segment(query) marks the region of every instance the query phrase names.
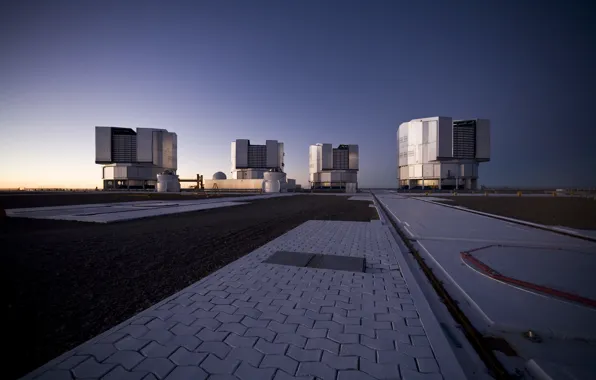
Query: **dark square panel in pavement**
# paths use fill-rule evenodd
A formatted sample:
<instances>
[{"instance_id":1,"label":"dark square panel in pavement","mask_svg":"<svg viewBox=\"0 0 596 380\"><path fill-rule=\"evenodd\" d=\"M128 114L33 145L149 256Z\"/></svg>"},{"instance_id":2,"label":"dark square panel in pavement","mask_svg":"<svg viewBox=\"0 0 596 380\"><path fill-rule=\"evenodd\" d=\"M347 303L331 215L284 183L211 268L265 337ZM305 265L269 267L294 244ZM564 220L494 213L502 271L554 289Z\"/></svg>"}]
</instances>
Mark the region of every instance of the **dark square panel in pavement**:
<instances>
[{"instance_id":1,"label":"dark square panel in pavement","mask_svg":"<svg viewBox=\"0 0 596 380\"><path fill-rule=\"evenodd\" d=\"M285 265L289 265L301 267L305 267L313 257L315 255L310 253L295 252L281 251L277 251L262 263Z\"/></svg>"},{"instance_id":2,"label":"dark square panel in pavement","mask_svg":"<svg viewBox=\"0 0 596 380\"><path fill-rule=\"evenodd\" d=\"M298 252L278 251L262 262L265 263L283 265L287 265L312 268L337 270L357 272L365 272L365 259L362 257L356 257L336 255L317 254Z\"/></svg>"},{"instance_id":3,"label":"dark square panel in pavement","mask_svg":"<svg viewBox=\"0 0 596 380\"><path fill-rule=\"evenodd\" d=\"M365 266L365 259L362 257L356 257L333 255L326 255L318 254L310 260L307 266L308 268L327 269L357 272L364 272Z\"/></svg>"}]
</instances>

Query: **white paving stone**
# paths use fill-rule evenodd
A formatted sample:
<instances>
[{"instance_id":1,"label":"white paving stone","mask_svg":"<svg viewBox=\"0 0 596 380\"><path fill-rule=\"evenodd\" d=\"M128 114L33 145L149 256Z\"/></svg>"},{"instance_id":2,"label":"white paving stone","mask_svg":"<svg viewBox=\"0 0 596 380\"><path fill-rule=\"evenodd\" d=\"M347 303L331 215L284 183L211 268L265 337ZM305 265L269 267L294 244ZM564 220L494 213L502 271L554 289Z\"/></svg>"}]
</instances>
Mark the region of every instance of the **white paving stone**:
<instances>
[{"instance_id":1,"label":"white paving stone","mask_svg":"<svg viewBox=\"0 0 596 380\"><path fill-rule=\"evenodd\" d=\"M400 371L417 371L416 361L430 364L434 358L431 346L412 345L427 335L421 323L417 323L416 302L409 294L409 287L401 273L397 258L400 253L388 227L380 223L324 221L309 221L90 341L72 351L79 355L109 348L109 356L94 359L89 366L99 374L119 364L128 369L141 356L132 354L112 354L122 349L137 351L145 358L148 345L159 347L166 357L144 359L131 371L149 371L157 376L176 375L191 371L188 367L176 369L194 363L200 373L229 375L244 378L257 374L267 377L276 376L287 377L316 376L333 379L348 375L366 379L378 374L400 378ZM261 263L275 251L293 251L367 258L366 273L307 268ZM63 368L64 364L80 365L78 360L64 361L65 357L72 357L70 352L31 373L26 378L34 378L48 372ZM358 360L370 361L366 373L357 367ZM423 379L433 367L429 364L419 374ZM144 324L151 329L145 333L138 328ZM399 351L399 360L387 364L386 360L394 360ZM248 315L244 309L253 310L254 315ZM234 298L231 304L219 302ZM188 346L188 338L193 339L193 346Z\"/></svg>"}]
</instances>

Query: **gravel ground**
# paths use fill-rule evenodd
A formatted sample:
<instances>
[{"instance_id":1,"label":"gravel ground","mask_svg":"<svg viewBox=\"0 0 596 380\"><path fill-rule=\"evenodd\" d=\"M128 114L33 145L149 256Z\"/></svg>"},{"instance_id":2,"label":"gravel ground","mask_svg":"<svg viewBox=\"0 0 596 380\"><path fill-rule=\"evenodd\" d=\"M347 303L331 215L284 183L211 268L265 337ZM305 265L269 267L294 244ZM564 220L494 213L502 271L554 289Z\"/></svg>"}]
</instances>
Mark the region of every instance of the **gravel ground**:
<instances>
[{"instance_id":1,"label":"gravel ground","mask_svg":"<svg viewBox=\"0 0 596 380\"><path fill-rule=\"evenodd\" d=\"M231 196L236 197L246 195L244 194L236 195L214 194L207 195L203 194L185 193L181 194L173 193L121 193L99 192L79 193L55 192L53 193L24 193L19 194L11 193L0 193L0 207L5 209L14 208L41 207L71 205L102 203L106 203L157 200L187 200L200 199Z\"/></svg>"},{"instance_id":2,"label":"gravel ground","mask_svg":"<svg viewBox=\"0 0 596 380\"><path fill-rule=\"evenodd\" d=\"M4 343L9 355L4 362L13 364L3 368L3 378L13 378L25 374L64 352L91 338L277 237L306 221L315 219L364 221L379 218L366 201L348 201L347 197L302 195L255 201L246 205L173 215L107 225L60 221L7 218L0 227L0 244L2 248L2 276L9 288L3 303L3 315L7 316L8 338Z\"/></svg>"},{"instance_id":3,"label":"gravel ground","mask_svg":"<svg viewBox=\"0 0 596 380\"><path fill-rule=\"evenodd\" d=\"M454 197L443 197L450 200L448 204L461 206L475 210L537 223L555 226L563 226L576 229L596 230L596 199L573 197L528 197L468 196L456 196Z\"/></svg>"}]
</instances>

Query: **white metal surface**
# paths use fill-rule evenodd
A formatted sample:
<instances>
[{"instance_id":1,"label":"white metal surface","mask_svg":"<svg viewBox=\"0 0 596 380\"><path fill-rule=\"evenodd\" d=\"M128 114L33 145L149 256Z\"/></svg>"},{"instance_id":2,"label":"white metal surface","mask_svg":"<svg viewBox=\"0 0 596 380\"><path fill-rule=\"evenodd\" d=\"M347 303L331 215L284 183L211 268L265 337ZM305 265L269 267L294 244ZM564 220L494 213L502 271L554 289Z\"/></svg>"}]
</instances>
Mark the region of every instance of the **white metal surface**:
<instances>
[{"instance_id":1,"label":"white metal surface","mask_svg":"<svg viewBox=\"0 0 596 380\"><path fill-rule=\"evenodd\" d=\"M388 208L407 234L416 241L415 245L437 275L444 281L446 289L458 300L462 309L483 334L502 336L515 343L514 347L526 360L546 358L573 374L584 373L587 367L596 372L596 365L581 358L596 357L596 348L587 342L568 340L573 338L596 340L596 310L496 281L472 269L461 261L461 252L490 245L500 245L505 247L493 247L473 253L493 265L504 275L561 290L576 292L585 297L593 297L596 286L596 279L588 268L596 268L596 244L479 215L391 194L380 194L379 198ZM519 342L511 337L519 337L522 331L533 330L549 340L543 353L534 344L525 345L523 339ZM564 348L576 355L557 360L554 354Z\"/></svg>"},{"instance_id":2,"label":"white metal surface","mask_svg":"<svg viewBox=\"0 0 596 380\"><path fill-rule=\"evenodd\" d=\"M154 129L146 128L137 128L137 161L145 163L153 163L153 133Z\"/></svg>"},{"instance_id":3,"label":"white metal surface","mask_svg":"<svg viewBox=\"0 0 596 380\"><path fill-rule=\"evenodd\" d=\"M453 155L452 149L453 143L453 127L452 123L453 121L451 117L438 117L437 124L438 122L437 149L437 157L451 158Z\"/></svg>"},{"instance_id":4,"label":"white metal surface","mask_svg":"<svg viewBox=\"0 0 596 380\"><path fill-rule=\"evenodd\" d=\"M244 168L248 167L248 148L249 140L243 139L242 140L238 139L234 145L236 154L235 155L235 168Z\"/></svg>"},{"instance_id":5,"label":"white metal surface","mask_svg":"<svg viewBox=\"0 0 596 380\"><path fill-rule=\"evenodd\" d=\"M285 158L284 143L282 142L278 142L278 159L279 167L281 167L281 169L284 169L285 165Z\"/></svg>"},{"instance_id":6,"label":"white metal surface","mask_svg":"<svg viewBox=\"0 0 596 380\"><path fill-rule=\"evenodd\" d=\"M180 184L179 179L177 175L167 174L158 174L157 177L157 189L156 187L157 192L180 192Z\"/></svg>"},{"instance_id":7,"label":"white metal surface","mask_svg":"<svg viewBox=\"0 0 596 380\"><path fill-rule=\"evenodd\" d=\"M358 145L350 144L349 147L349 169L352 170L359 170L359 147Z\"/></svg>"},{"instance_id":8,"label":"white metal surface","mask_svg":"<svg viewBox=\"0 0 596 380\"><path fill-rule=\"evenodd\" d=\"M325 143L320 145L320 143L309 146L309 180L311 185L319 187L340 186L344 187L347 182L357 184L357 172L359 168L359 150L358 145L349 145L339 148L333 148L332 144Z\"/></svg>"},{"instance_id":9,"label":"white metal surface","mask_svg":"<svg viewBox=\"0 0 596 380\"><path fill-rule=\"evenodd\" d=\"M216 189L223 190L221 189L232 190L258 190L262 189L263 179L223 179L221 180L205 179L204 182L205 189Z\"/></svg>"},{"instance_id":10,"label":"white metal surface","mask_svg":"<svg viewBox=\"0 0 596 380\"><path fill-rule=\"evenodd\" d=\"M96 155L95 163L108 163L112 161L112 152L111 127L95 127L95 133Z\"/></svg>"},{"instance_id":11,"label":"white metal surface","mask_svg":"<svg viewBox=\"0 0 596 380\"><path fill-rule=\"evenodd\" d=\"M453 120L449 117L433 117L412 120L399 125L397 133L397 157L398 167L397 176L400 186L455 186L457 177L461 177L467 188L475 188L478 175L478 162L488 161L490 157L490 120L481 119L460 121L466 125L455 131L460 131L454 143L454 132ZM468 154L475 151L477 156ZM432 178L432 182L423 182Z\"/></svg>"},{"instance_id":12,"label":"white metal surface","mask_svg":"<svg viewBox=\"0 0 596 380\"><path fill-rule=\"evenodd\" d=\"M264 180L263 183L263 192L266 193L279 193L281 190L281 184L279 180Z\"/></svg>"},{"instance_id":13,"label":"white metal surface","mask_svg":"<svg viewBox=\"0 0 596 380\"><path fill-rule=\"evenodd\" d=\"M478 119L476 126L476 158L479 159L486 160L490 159L490 121L485 119Z\"/></svg>"},{"instance_id":14,"label":"white metal surface","mask_svg":"<svg viewBox=\"0 0 596 380\"><path fill-rule=\"evenodd\" d=\"M264 180L274 181L278 181L281 183L286 182L286 173L282 172L265 172L263 176Z\"/></svg>"},{"instance_id":15,"label":"white metal surface","mask_svg":"<svg viewBox=\"0 0 596 380\"><path fill-rule=\"evenodd\" d=\"M278 167L280 166L279 157L279 149L277 140L266 140L266 167Z\"/></svg>"},{"instance_id":16,"label":"white metal surface","mask_svg":"<svg viewBox=\"0 0 596 380\"><path fill-rule=\"evenodd\" d=\"M322 170L329 170L333 169L333 151L332 144L327 143L323 143L325 144L322 144L320 149L321 149L320 159L322 160L321 166Z\"/></svg>"}]
</instances>

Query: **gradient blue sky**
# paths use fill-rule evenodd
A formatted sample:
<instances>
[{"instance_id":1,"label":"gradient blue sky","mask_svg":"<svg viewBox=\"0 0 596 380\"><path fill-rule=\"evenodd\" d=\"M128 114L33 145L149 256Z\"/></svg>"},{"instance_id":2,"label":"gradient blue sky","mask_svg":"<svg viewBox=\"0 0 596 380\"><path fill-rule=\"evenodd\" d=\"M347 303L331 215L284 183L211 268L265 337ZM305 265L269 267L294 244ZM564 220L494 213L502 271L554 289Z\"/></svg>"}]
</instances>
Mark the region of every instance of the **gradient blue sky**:
<instances>
[{"instance_id":1,"label":"gradient blue sky","mask_svg":"<svg viewBox=\"0 0 596 380\"><path fill-rule=\"evenodd\" d=\"M491 118L492 127L492 162L480 166L480 184L494 185L535 186L596 186L596 150L594 146L596 71L596 28L594 6L570 1L215 1L4 1L0 7L0 187L35 186L95 187L101 183L101 168L94 164L94 125L165 128L178 134L179 175L186 177L229 170L230 142L237 138L248 138L256 144L272 138L285 142L287 174L306 185L308 176L308 145L319 142L360 144L360 186L396 186L396 128L401 122L420 117L443 115L458 118Z\"/></svg>"}]
</instances>

